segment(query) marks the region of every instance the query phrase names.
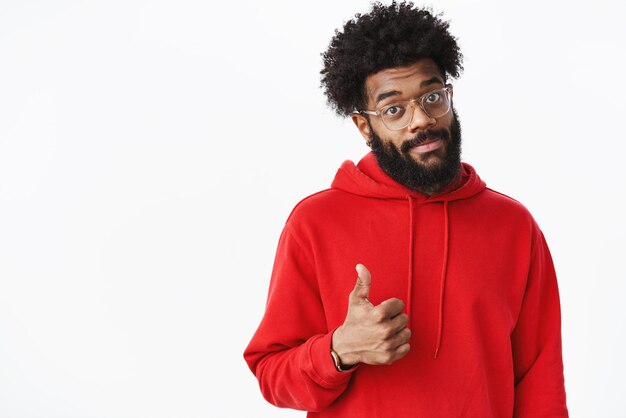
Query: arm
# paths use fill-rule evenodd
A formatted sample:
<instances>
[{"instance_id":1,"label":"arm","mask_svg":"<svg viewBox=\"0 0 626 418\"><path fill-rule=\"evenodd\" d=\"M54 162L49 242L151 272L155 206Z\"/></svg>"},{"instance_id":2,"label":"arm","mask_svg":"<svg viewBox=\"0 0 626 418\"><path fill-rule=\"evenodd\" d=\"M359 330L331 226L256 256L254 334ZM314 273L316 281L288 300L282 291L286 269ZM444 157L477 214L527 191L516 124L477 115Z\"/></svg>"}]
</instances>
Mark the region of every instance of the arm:
<instances>
[{"instance_id":1,"label":"arm","mask_svg":"<svg viewBox=\"0 0 626 418\"><path fill-rule=\"evenodd\" d=\"M312 256L299 244L287 224L280 238L272 275L265 314L258 329L245 351L244 356L250 368L258 379L263 396L271 403L277 406L310 411L322 411L343 393L351 379L352 371L339 373L336 369L330 353L332 336L332 330L328 330L324 310L318 288Z\"/></svg>"},{"instance_id":2,"label":"arm","mask_svg":"<svg viewBox=\"0 0 626 418\"><path fill-rule=\"evenodd\" d=\"M568 417L564 384L561 339L561 325L559 296L555 272L549 250L542 234L535 225L531 259L524 297L516 326L511 337L515 375L515 399L514 418L521 418L561 418Z\"/></svg>"},{"instance_id":3,"label":"arm","mask_svg":"<svg viewBox=\"0 0 626 418\"><path fill-rule=\"evenodd\" d=\"M329 331L321 298L313 262L308 252L287 225L281 237L274 267L265 315L244 356L259 381L262 393L269 402L277 406L312 411L322 411L330 405L346 390L355 368L339 373L330 354L332 346L344 366L351 366L361 363L373 365L390 364L405 356L410 348L408 343L411 333L407 328L408 316L402 313L405 304L397 298L387 299L375 307L368 299L371 285L371 274L364 265L357 265L358 276L355 287L348 297L348 310L344 323L333 332ZM344 301L332 301L334 306Z\"/></svg>"}]
</instances>

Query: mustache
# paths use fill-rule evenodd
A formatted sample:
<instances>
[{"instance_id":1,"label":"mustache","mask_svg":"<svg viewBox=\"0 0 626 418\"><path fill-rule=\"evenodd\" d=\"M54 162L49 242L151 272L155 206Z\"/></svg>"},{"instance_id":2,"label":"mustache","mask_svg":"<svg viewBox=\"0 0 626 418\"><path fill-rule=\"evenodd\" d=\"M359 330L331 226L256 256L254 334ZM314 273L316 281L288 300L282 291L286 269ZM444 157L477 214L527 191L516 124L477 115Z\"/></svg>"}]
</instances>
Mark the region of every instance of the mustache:
<instances>
[{"instance_id":1,"label":"mustache","mask_svg":"<svg viewBox=\"0 0 626 418\"><path fill-rule=\"evenodd\" d=\"M438 129L430 129L419 133L412 139L406 141L401 145L400 150L403 154L404 153L408 152L411 148L416 146L423 142L428 138L433 139L441 139L445 141L449 141L451 137L449 129L444 128L440 128Z\"/></svg>"}]
</instances>

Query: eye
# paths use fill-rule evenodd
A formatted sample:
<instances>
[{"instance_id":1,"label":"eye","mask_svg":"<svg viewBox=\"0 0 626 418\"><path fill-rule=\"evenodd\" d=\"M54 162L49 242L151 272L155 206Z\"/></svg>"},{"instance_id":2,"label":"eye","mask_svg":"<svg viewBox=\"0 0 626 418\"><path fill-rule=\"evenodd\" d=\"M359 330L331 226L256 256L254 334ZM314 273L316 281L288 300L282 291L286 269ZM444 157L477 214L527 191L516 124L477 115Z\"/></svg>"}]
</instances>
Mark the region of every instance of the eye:
<instances>
[{"instance_id":1,"label":"eye","mask_svg":"<svg viewBox=\"0 0 626 418\"><path fill-rule=\"evenodd\" d=\"M434 92L429 94L428 94L426 98L426 103L434 103L440 100L441 98L441 93L439 92Z\"/></svg>"},{"instance_id":2,"label":"eye","mask_svg":"<svg viewBox=\"0 0 626 418\"><path fill-rule=\"evenodd\" d=\"M387 107L382 110L382 114L384 117L395 118L399 117L403 115L405 111L405 106L400 104L394 104L396 105L391 105Z\"/></svg>"}]
</instances>

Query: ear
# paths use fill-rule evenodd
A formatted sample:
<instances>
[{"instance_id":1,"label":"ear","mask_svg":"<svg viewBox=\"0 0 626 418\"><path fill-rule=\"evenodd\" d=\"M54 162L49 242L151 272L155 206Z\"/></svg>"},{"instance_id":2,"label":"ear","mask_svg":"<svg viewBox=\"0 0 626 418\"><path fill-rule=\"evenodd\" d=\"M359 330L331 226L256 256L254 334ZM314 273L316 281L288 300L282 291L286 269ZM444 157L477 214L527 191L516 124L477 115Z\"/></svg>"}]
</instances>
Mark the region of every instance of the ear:
<instances>
[{"instance_id":1,"label":"ear","mask_svg":"<svg viewBox=\"0 0 626 418\"><path fill-rule=\"evenodd\" d=\"M356 112L351 115L351 117L355 125L367 143L370 141L371 133L369 124L365 116Z\"/></svg>"}]
</instances>

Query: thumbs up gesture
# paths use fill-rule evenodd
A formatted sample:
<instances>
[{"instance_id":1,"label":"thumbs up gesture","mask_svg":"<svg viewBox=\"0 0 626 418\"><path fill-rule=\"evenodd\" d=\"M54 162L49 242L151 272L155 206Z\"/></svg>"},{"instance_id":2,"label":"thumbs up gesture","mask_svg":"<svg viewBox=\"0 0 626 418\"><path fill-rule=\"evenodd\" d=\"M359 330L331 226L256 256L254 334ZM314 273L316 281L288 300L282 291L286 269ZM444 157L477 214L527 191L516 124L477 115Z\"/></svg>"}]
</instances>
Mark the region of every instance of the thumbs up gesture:
<instances>
[{"instance_id":1,"label":"thumbs up gesture","mask_svg":"<svg viewBox=\"0 0 626 418\"><path fill-rule=\"evenodd\" d=\"M405 314L401 313L405 306L402 300L395 298L387 299L375 307L368 299L372 281L370 271L363 265L359 263L356 267L358 276L355 286L348 299L348 310L345 321L334 333L332 339L332 347L339 357L343 366L347 367L360 363L375 365L390 364L403 357L407 354L410 348L408 341L412 332L406 327L409 317Z\"/></svg>"}]
</instances>

